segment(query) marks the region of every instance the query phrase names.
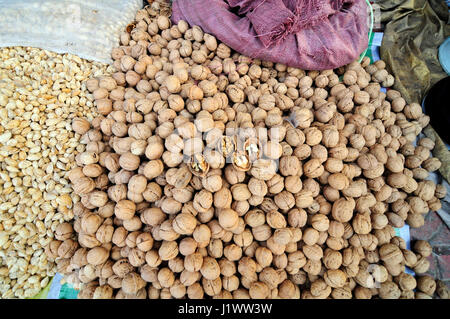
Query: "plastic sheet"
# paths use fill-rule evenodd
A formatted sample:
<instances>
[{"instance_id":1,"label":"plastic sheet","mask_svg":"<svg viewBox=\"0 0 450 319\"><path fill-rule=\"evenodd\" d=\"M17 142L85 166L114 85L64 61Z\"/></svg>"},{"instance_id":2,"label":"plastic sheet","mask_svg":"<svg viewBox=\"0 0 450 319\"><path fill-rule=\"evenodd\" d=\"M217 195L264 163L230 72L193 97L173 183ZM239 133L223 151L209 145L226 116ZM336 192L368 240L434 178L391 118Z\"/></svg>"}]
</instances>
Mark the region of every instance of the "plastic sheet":
<instances>
[{"instance_id":1,"label":"plastic sheet","mask_svg":"<svg viewBox=\"0 0 450 319\"><path fill-rule=\"evenodd\" d=\"M119 46L119 33L133 20L137 10L143 7L143 0L99 0L95 1L83 0L0 0L0 10L2 14L0 21L0 47L15 46L25 46L36 47L60 53L71 53L85 59L108 63L112 62L110 55L112 48Z\"/></svg>"},{"instance_id":2,"label":"plastic sheet","mask_svg":"<svg viewBox=\"0 0 450 319\"><path fill-rule=\"evenodd\" d=\"M438 58L438 48L445 39L450 36L450 26L448 22L450 18L449 9L443 1L439 0L383 0L377 2L381 10L381 22L386 23L385 33L380 51L381 57L386 63L391 72L395 77L394 88L401 92L407 103L421 103L430 88L441 79L448 76L440 64ZM436 146L432 154L441 161L442 165L439 171L446 180L450 182L450 152L445 144L431 126L423 131L426 135L436 141Z\"/></svg>"},{"instance_id":3,"label":"plastic sheet","mask_svg":"<svg viewBox=\"0 0 450 319\"><path fill-rule=\"evenodd\" d=\"M394 88L401 92L407 103L421 103L428 90L441 79L447 76L440 64L438 58L438 49L441 43L450 35L449 11L443 0L382 0L377 2L381 10L381 22L386 24L385 33L380 51L381 57L386 63L391 72L395 77Z\"/></svg>"}]
</instances>

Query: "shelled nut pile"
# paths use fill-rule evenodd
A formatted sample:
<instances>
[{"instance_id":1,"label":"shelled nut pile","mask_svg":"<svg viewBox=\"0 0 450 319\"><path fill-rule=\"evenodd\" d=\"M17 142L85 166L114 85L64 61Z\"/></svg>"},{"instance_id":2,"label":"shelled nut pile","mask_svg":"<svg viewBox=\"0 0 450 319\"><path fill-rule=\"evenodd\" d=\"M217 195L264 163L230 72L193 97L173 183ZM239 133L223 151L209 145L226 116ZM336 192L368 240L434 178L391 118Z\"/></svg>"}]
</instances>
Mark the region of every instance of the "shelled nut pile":
<instances>
[{"instance_id":1,"label":"shelled nut pile","mask_svg":"<svg viewBox=\"0 0 450 319\"><path fill-rule=\"evenodd\" d=\"M72 188L66 175L73 168L76 154L85 151L85 146L78 143L80 136L72 132L71 125L72 119L81 116L92 120L97 115L93 106L93 99L83 83L88 78L102 74L107 74L107 66L88 62L72 55L61 55L40 49L19 47L0 48L0 294L1 298L17 298L32 297L47 285L51 276L55 274L55 264L47 259L44 249L53 238L58 225L73 218L73 207Z\"/></svg>"},{"instance_id":2,"label":"shelled nut pile","mask_svg":"<svg viewBox=\"0 0 450 319\"><path fill-rule=\"evenodd\" d=\"M66 223L60 237L49 244L46 251L69 281L81 290L78 298L431 298L436 290L441 297L447 297L446 289L424 274L428 269L431 248L427 242L417 242L411 251L395 233L394 227L423 225L425 213L439 208L446 189L427 180L428 173L439 168L440 162L429 155L435 144L428 138L421 139L416 147L412 143L429 121L418 104L407 104L397 91L380 92L381 87L394 84L382 60L372 64L366 59L335 70L307 71L252 59L236 53L196 26L190 28L184 20L173 26L165 15L155 15L158 2L139 11L133 24L121 37L121 46L113 50L114 67L119 70L110 77L92 78L87 83L100 115L90 122L80 117L73 120L73 129L81 135L87 150L76 156L77 167L68 176L81 200L73 206L75 218L73 228ZM418 278L404 272L406 266L414 270Z\"/></svg>"}]
</instances>

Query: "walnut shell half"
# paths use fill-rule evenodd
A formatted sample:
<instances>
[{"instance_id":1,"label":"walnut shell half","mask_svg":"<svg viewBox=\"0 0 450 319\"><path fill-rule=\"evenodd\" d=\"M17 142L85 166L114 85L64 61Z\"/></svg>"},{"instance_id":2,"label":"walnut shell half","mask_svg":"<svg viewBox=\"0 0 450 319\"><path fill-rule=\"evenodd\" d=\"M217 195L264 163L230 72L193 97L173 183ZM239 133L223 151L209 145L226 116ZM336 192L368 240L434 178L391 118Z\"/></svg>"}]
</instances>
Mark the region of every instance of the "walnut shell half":
<instances>
[{"instance_id":1,"label":"walnut shell half","mask_svg":"<svg viewBox=\"0 0 450 319\"><path fill-rule=\"evenodd\" d=\"M205 159L203 155L199 154L194 154L191 158L191 160L189 164L189 169L193 175L200 177L203 177L208 173L210 166Z\"/></svg>"},{"instance_id":2,"label":"walnut shell half","mask_svg":"<svg viewBox=\"0 0 450 319\"><path fill-rule=\"evenodd\" d=\"M251 163L249 157L246 153L237 151L239 152L234 152L232 156L232 163L235 168L240 171L246 171L250 170L251 166Z\"/></svg>"}]
</instances>

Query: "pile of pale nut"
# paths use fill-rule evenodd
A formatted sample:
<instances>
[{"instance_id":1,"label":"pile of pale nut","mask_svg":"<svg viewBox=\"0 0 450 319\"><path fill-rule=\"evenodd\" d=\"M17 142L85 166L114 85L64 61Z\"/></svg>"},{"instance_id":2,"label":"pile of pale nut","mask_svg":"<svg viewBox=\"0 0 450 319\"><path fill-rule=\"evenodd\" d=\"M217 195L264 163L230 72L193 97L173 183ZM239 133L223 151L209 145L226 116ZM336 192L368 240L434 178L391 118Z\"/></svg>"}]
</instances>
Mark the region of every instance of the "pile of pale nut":
<instances>
[{"instance_id":1,"label":"pile of pale nut","mask_svg":"<svg viewBox=\"0 0 450 319\"><path fill-rule=\"evenodd\" d=\"M405 242L394 231L406 223L413 227L422 227L427 212L440 209L446 188L427 180L428 173L439 169L441 163L430 155L435 143L427 137L412 143L429 121L418 103L407 104L397 91L380 92L381 86L393 86L393 79L382 60L371 64L368 58L335 70L307 71L243 57L196 26L190 28L184 20L173 26L167 16L150 14L158 2L137 12L135 23L121 35L121 46L112 51L116 73L91 79L86 83L94 98L99 116L91 121L79 117L73 120L72 127L86 145L85 151L76 156L77 166L68 176L80 201L73 206L75 221L56 228L56 239L45 249L48 257L56 260L58 270L80 291L79 298L298 298L306 299L431 298L436 295L448 299L447 287L426 274L432 249L426 241L417 241L409 251ZM406 266L412 269L418 277L405 273Z\"/></svg>"},{"instance_id":2,"label":"pile of pale nut","mask_svg":"<svg viewBox=\"0 0 450 319\"><path fill-rule=\"evenodd\" d=\"M89 62L72 55L61 55L40 49L25 47L0 48L0 298L23 298L32 297L44 288L55 273L55 264L47 259L44 249L54 237L54 232L58 225L73 219L73 203L78 197L72 198L72 188L66 175L74 167L76 154L85 150L84 145L78 142L80 136L73 133L71 126L72 119L81 116L91 120L96 116L91 95L87 90L84 82L91 77L107 73L107 65Z\"/></svg>"}]
</instances>

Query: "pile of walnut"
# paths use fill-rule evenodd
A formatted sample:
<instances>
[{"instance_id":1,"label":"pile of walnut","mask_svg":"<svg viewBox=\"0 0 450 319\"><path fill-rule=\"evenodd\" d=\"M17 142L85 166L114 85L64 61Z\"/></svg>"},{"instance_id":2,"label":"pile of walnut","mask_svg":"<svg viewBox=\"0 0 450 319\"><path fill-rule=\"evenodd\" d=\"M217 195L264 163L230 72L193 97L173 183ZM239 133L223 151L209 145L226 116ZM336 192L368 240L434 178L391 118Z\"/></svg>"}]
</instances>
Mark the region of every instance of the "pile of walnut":
<instances>
[{"instance_id":1,"label":"pile of walnut","mask_svg":"<svg viewBox=\"0 0 450 319\"><path fill-rule=\"evenodd\" d=\"M112 52L116 74L87 81L87 87L93 93L100 116L90 123L80 118L73 121L73 130L82 135L87 150L76 158L78 166L69 177L81 201L74 206L75 224L63 224L57 230L57 238L47 247L47 254L56 260L59 271L80 290L79 298L429 298L437 292L441 298L447 298L447 288L426 275L431 246L419 240L410 251L394 229L407 223L413 227L422 227L426 213L441 208L439 199L445 196L445 188L427 180L428 172L437 170L442 163L429 155L435 144L428 138L420 139L416 147L412 143L429 121L418 104L407 104L397 91L380 92L381 85L390 86L394 83L382 60L370 65L368 59L334 70L308 72L278 64L253 60L234 52L198 27L191 28L183 21L173 27L166 16L151 17L145 8L137 13L134 30L121 36L121 46ZM248 136L243 148L239 150L233 139L222 136L228 128L265 128L271 129L266 140ZM419 277L404 272L410 267Z\"/></svg>"}]
</instances>

